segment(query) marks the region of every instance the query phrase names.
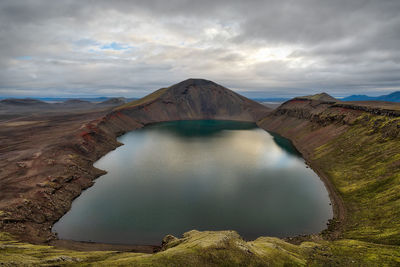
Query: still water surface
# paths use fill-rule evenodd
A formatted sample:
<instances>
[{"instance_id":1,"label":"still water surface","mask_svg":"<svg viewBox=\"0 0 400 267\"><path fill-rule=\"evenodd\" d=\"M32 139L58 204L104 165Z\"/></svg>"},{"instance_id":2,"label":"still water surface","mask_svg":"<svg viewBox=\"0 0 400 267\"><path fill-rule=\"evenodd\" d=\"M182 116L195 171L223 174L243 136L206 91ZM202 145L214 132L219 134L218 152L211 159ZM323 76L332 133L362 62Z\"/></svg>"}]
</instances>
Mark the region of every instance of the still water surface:
<instances>
[{"instance_id":1,"label":"still water surface","mask_svg":"<svg viewBox=\"0 0 400 267\"><path fill-rule=\"evenodd\" d=\"M278 136L272 135L250 123L205 120L203 121L186 121L159 123L126 134L119 138L124 145L106 155L95 164L96 168L105 169L109 173L97 179L95 185L82 193L72 204L71 210L54 225L53 230L63 239L112 243L149 244L160 244L161 239L167 234L178 236L189 230L236 230L246 239L253 239L263 235L280 237L318 232L325 228L327 220L333 217L328 194L323 184L315 173L306 167L303 160L288 140Z\"/></svg>"}]
</instances>

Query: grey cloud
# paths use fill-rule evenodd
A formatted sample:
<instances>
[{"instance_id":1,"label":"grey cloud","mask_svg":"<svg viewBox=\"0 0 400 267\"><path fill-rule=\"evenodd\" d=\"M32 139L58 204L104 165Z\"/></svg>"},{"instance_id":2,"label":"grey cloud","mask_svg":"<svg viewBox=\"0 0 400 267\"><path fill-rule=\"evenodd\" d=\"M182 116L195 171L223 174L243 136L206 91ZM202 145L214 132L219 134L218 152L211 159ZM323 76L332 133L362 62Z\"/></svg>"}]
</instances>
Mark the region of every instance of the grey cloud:
<instances>
[{"instance_id":1,"label":"grey cloud","mask_svg":"<svg viewBox=\"0 0 400 267\"><path fill-rule=\"evenodd\" d=\"M11 1L3 0L0 6L0 94L53 94L104 94L113 95L113 91L128 96L140 95L160 87L191 77L203 77L244 92L265 92L265 96L294 95L324 90L335 95L359 93L374 93L400 89L400 52L398 48L400 41L400 2L396 0L369 1L361 0L319 1L315 0L293 1L261 1L217 0L191 1L187 0L87 1L51 1L39 0ZM284 58L279 57L263 61L257 53L261 49L287 47L292 51ZM100 51L101 45L109 45L112 41L133 49ZM25 55L32 58L22 60Z\"/></svg>"}]
</instances>

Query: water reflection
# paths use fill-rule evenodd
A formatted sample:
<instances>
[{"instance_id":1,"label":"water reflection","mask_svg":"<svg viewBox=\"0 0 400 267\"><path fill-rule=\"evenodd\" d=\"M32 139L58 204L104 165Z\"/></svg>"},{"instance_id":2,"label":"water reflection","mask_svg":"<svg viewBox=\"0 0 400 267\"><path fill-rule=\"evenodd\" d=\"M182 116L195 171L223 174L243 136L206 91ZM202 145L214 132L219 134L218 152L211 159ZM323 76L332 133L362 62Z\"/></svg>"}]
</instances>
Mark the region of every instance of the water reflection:
<instances>
[{"instance_id":1,"label":"water reflection","mask_svg":"<svg viewBox=\"0 0 400 267\"><path fill-rule=\"evenodd\" d=\"M301 157L300 151L299 153L296 148L292 145L291 141L287 139L282 137L279 135L274 133L270 133L273 138L274 141L277 145L288 153L294 156Z\"/></svg>"},{"instance_id":2,"label":"water reflection","mask_svg":"<svg viewBox=\"0 0 400 267\"><path fill-rule=\"evenodd\" d=\"M207 138L212 135L219 134L224 130L245 130L257 128L256 124L251 122L239 122L241 123L230 121L204 120L195 120L193 121L176 121L160 123L153 124L146 127L146 131L150 128L154 130L156 129L159 131L170 135L173 134L180 137L184 137L188 138L193 137L202 137Z\"/></svg>"},{"instance_id":3,"label":"water reflection","mask_svg":"<svg viewBox=\"0 0 400 267\"><path fill-rule=\"evenodd\" d=\"M142 130L131 132L119 138L125 145L108 154L96 163L96 167L107 170L108 174L98 179L93 187L84 192L78 199L73 202L72 209L53 227L61 238L117 243L158 244L164 235L169 234L179 235L191 229L206 230L235 229L245 238L252 239L262 235L282 236L317 232L323 229L327 220L332 216L328 195L321 181L310 169L306 169L303 161L288 141L278 136L271 135L252 124L224 121L187 121L165 123L152 125Z\"/></svg>"}]
</instances>

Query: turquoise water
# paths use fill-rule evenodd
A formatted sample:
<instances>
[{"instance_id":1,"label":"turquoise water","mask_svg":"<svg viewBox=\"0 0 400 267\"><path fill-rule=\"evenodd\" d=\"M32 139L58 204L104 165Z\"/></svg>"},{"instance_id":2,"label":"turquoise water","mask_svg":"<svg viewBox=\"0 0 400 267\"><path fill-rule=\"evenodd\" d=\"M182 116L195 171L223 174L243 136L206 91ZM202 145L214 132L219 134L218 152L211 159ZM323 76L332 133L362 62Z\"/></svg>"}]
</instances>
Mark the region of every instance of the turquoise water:
<instances>
[{"instance_id":1,"label":"turquoise water","mask_svg":"<svg viewBox=\"0 0 400 267\"><path fill-rule=\"evenodd\" d=\"M159 123L123 135L119 139L124 145L106 155L94 164L109 173L96 180L95 185L82 193L72 204L71 210L54 225L53 230L63 239L112 243L147 244L158 245L166 234L172 234L179 237L188 230L235 230L246 239L254 239L260 236L273 236L282 237L300 234L316 233L326 228L326 222L333 216L327 191L317 175L305 165L303 160L288 140L276 135L272 135L250 123L204 120L206 121L186 121Z\"/></svg>"}]
</instances>

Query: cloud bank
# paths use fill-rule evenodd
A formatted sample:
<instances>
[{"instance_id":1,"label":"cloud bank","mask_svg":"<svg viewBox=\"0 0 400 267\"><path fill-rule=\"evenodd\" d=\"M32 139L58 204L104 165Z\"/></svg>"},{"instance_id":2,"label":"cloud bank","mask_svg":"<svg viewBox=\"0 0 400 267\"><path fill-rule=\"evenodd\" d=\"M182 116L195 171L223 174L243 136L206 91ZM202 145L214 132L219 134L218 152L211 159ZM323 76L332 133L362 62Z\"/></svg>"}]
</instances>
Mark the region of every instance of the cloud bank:
<instances>
[{"instance_id":1,"label":"cloud bank","mask_svg":"<svg viewBox=\"0 0 400 267\"><path fill-rule=\"evenodd\" d=\"M321 1L315 0L293 1L260 1L211 0L197 1L182 0L110 1L55 1L27 0L23 1L3 0L0 4L0 96L83 96L88 95L127 96L141 96L161 87L167 86L190 77L209 79L249 96L260 97L293 96L325 91L336 96L365 93L374 95L400 90L400 0L367 1L363 0L341 1Z\"/></svg>"}]
</instances>

